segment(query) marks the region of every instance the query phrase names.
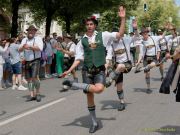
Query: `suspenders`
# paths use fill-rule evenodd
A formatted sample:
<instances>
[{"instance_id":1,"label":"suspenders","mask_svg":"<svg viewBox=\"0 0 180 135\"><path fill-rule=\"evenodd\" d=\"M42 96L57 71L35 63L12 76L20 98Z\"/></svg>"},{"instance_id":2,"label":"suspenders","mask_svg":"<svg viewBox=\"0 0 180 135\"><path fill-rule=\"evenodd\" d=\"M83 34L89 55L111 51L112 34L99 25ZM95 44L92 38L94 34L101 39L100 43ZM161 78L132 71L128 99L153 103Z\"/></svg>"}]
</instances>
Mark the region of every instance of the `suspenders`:
<instances>
[{"instance_id":1,"label":"suspenders","mask_svg":"<svg viewBox=\"0 0 180 135\"><path fill-rule=\"evenodd\" d=\"M155 57L157 55L156 52L156 46L154 41L152 37L150 35L150 37L152 40L154 44L155 50ZM146 56L147 51L147 47L145 46L143 42L141 43L146 47L145 56Z\"/></svg>"},{"instance_id":2,"label":"suspenders","mask_svg":"<svg viewBox=\"0 0 180 135\"><path fill-rule=\"evenodd\" d=\"M177 36L176 39L177 37L177 47L179 45L179 41ZM172 47L171 48L175 47L174 46L174 42L172 42Z\"/></svg>"},{"instance_id":3,"label":"suspenders","mask_svg":"<svg viewBox=\"0 0 180 135\"><path fill-rule=\"evenodd\" d=\"M130 61L127 51L127 49L124 42L123 37L122 39L122 43L124 47L128 61ZM111 45L113 50L114 56L114 60L116 63L116 56L115 51L112 43Z\"/></svg>"},{"instance_id":4,"label":"suspenders","mask_svg":"<svg viewBox=\"0 0 180 135\"><path fill-rule=\"evenodd\" d=\"M169 50L168 43L166 39L167 38L163 38L165 41L166 46L166 50ZM159 39L160 50L163 51L165 50L161 50L161 46L160 41Z\"/></svg>"}]
</instances>

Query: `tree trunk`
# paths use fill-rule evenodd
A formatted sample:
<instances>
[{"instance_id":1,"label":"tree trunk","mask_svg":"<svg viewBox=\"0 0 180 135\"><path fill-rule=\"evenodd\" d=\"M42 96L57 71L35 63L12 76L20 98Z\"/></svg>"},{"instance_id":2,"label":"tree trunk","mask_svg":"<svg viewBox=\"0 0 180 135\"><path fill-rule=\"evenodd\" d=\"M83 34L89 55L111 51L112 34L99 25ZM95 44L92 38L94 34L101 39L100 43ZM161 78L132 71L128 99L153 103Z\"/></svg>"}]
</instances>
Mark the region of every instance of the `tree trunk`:
<instances>
[{"instance_id":1,"label":"tree trunk","mask_svg":"<svg viewBox=\"0 0 180 135\"><path fill-rule=\"evenodd\" d=\"M20 3L20 2L16 0L12 0L12 15L13 13L12 18L12 22L11 33L11 37L16 37L17 35L18 30L17 32L18 29L18 11Z\"/></svg>"},{"instance_id":2,"label":"tree trunk","mask_svg":"<svg viewBox=\"0 0 180 135\"><path fill-rule=\"evenodd\" d=\"M53 13L51 12L47 12L46 23L46 30L45 35L47 35L45 36L50 35L50 30L51 24Z\"/></svg>"},{"instance_id":3,"label":"tree trunk","mask_svg":"<svg viewBox=\"0 0 180 135\"><path fill-rule=\"evenodd\" d=\"M69 33L70 33L71 18L67 15L65 16L66 28L66 32Z\"/></svg>"}]
</instances>

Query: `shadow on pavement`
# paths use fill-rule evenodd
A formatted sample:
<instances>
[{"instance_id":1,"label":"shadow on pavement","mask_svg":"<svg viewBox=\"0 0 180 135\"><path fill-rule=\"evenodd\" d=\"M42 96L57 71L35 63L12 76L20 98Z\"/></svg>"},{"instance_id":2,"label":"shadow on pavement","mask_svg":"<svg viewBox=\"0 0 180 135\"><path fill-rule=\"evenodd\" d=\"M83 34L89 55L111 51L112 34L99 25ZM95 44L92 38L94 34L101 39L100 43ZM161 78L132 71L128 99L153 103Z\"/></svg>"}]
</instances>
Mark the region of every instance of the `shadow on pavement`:
<instances>
[{"instance_id":1,"label":"shadow on pavement","mask_svg":"<svg viewBox=\"0 0 180 135\"><path fill-rule=\"evenodd\" d=\"M161 81L161 78L160 77L158 78L151 77L152 81Z\"/></svg>"},{"instance_id":2,"label":"shadow on pavement","mask_svg":"<svg viewBox=\"0 0 180 135\"><path fill-rule=\"evenodd\" d=\"M72 122L67 124L61 125L64 126L77 126L86 128L90 128L91 124L91 119L89 115L88 116L84 116L76 119ZM107 118L102 118L98 117L97 120L98 120L99 128L100 129L103 127L102 122L102 120L117 120L113 117Z\"/></svg>"},{"instance_id":3,"label":"shadow on pavement","mask_svg":"<svg viewBox=\"0 0 180 135\"><path fill-rule=\"evenodd\" d=\"M12 131L10 131L6 133L0 133L0 135L12 135Z\"/></svg>"},{"instance_id":4,"label":"shadow on pavement","mask_svg":"<svg viewBox=\"0 0 180 135\"><path fill-rule=\"evenodd\" d=\"M134 90L134 92L142 92L146 93L147 89L148 88L133 88ZM151 88L152 91L157 90L157 88Z\"/></svg>"},{"instance_id":5,"label":"shadow on pavement","mask_svg":"<svg viewBox=\"0 0 180 135\"><path fill-rule=\"evenodd\" d=\"M0 111L0 116L1 116L7 113L6 111Z\"/></svg>"},{"instance_id":6,"label":"shadow on pavement","mask_svg":"<svg viewBox=\"0 0 180 135\"><path fill-rule=\"evenodd\" d=\"M119 103L120 103L119 100L105 100L100 102L102 105L101 110L105 110L114 109L118 109ZM131 103L126 103L126 107L128 104L133 104Z\"/></svg>"},{"instance_id":7,"label":"shadow on pavement","mask_svg":"<svg viewBox=\"0 0 180 135\"><path fill-rule=\"evenodd\" d=\"M22 95L22 98L26 98L26 99L31 96L27 95L24 95L23 97ZM41 98L45 98L46 96L45 95L41 95Z\"/></svg>"},{"instance_id":8,"label":"shadow on pavement","mask_svg":"<svg viewBox=\"0 0 180 135\"><path fill-rule=\"evenodd\" d=\"M154 131L161 134L162 135L180 135L180 126L168 125L161 127L158 129L156 130L158 131Z\"/></svg>"}]
</instances>

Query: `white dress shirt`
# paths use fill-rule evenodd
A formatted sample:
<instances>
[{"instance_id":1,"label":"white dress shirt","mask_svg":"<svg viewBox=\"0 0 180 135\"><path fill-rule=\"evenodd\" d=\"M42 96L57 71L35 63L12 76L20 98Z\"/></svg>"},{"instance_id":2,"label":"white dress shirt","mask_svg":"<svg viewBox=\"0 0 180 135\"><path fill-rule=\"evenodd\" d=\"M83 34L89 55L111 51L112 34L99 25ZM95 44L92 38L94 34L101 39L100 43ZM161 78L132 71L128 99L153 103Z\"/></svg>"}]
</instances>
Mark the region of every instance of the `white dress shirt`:
<instances>
[{"instance_id":1,"label":"white dress shirt","mask_svg":"<svg viewBox=\"0 0 180 135\"><path fill-rule=\"evenodd\" d=\"M18 47L21 48L24 44L28 44L30 46L38 46L40 50L41 51L26 50L25 48L24 53L24 57L26 61L31 61L38 58L41 58L41 52L43 49L43 42L41 37L35 37L29 40L27 37L23 39L20 46Z\"/></svg>"},{"instance_id":2,"label":"white dress shirt","mask_svg":"<svg viewBox=\"0 0 180 135\"><path fill-rule=\"evenodd\" d=\"M75 56L76 51L76 44L75 43L71 41L71 42L68 43L65 47L65 48L69 48L70 49L66 51L68 51L73 52ZM65 54L64 57L69 57L69 55L67 54ZM74 56L70 56L73 57L74 57Z\"/></svg>"},{"instance_id":3,"label":"white dress shirt","mask_svg":"<svg viewBox=\"0 0 180 135\"><path fill-rule=\"evenodd\" d=\"M8 48L8 46L5 46L4 49L1 45L0 47L0 63L1 65L5 63L3 56L3 55L6 51Z\"/></svg>"},{"instance_id":4,"label":"white dress shirt","mask_svg":"<svg viewBox=\"0 0 180 135\"><path fill-rule=\"evenodd\" d=\"M105 31L107 32L102 32L102 38L103 44L106 48L108 41L113 40L117 39L116 38L116 33L118 32L112 32L112 33ZM82 43L82 41L80 40L77 45L76 48L75 60L84 60L84 49ZM85 34L83 37L83 38L86 37L88 38L88 42L91 43L95 43L95 38L98 32L96 31L94 31L94 34L90 37Z\"/></svg>"},{"instance_id":5,"label":"white dress shirt","mask_svg":"<svg viewBox=\"0 0 180 135\"><path fill-rule=\"evenodd\" d=\"M171 51L172 48L175 48L179 46L180 44L180 36L176 36L178 37L171 38L168 42L168 45Z\"/></svg>"},{"instance_id":6,"label":"white dress shirt","mask_svg":"<svg viewBox=\"0 0 180 135\"><path fill-rule=\"evenodd\" d=\"M113 55L114 56L116 57L116 62L121 63L122 63L126 62L130 60L131 62L130 51L130 46L132 42L135 42L133 37L123 37L123 40L121 39L117 41L118 40L116 40L109 42L108 41L108 46L106 47L107 51L106 59L112 60ZM125 52L122 54L117 54L115 55L114 52L120 49L125 49Z\"/></svg>"},{"instance_id":7,"label":"white dress shirt","mask_svg":"<svg viewBox=\"0 0 180 135\"><path fill-rule=\"evenodd\" d=\"M149 36L147 40L143 40L142 38L141 42L142 40L142 44L140 46L140 50L141 56L145 56L143 55L150 56L155 56L158 54L156 53L160 51L159 44L159 42L162 37L163 36ZM148 48L146 47L150 46L153 45L156 47Z\"/></svg>"}]
</instances>

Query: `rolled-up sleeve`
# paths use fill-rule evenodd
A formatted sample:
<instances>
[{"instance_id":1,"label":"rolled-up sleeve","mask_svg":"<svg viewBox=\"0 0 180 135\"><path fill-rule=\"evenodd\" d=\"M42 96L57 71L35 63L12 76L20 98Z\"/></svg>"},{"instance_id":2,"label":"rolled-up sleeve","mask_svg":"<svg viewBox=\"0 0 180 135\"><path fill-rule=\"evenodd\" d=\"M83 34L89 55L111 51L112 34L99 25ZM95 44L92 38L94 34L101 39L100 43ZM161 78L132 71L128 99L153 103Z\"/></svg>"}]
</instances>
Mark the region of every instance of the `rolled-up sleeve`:
<instances>
[{"instance_id":1,"label":"rolled-up sleeve","mask_svg":"<svg viewBox=\"0 0 180 135\"><path fill-rule=\"evenodd\" d=\"M76 47L75 60L80 60L84 61L84 50L83 46L81 42L81 40L80 40L77 45Z\"/></svg>"},{"instance_id":2,"label":"rolled-up sleeve","mask_svg":"<svg viewBox=\"0 0 180 135\"><path fill-rule=\"evenodd\" d=\"M42 38L38 37L35 39L37 41L35 42L38 47L39 47L40 51L44 50L43 49L43 42Z\"/></svg>"},{"instance_id":3,"label":"rolled-up sleeve","mask_svg":"<svg viewBox=\"0 0 180 135\"><path fill-rule=\"evenodd\" d=\"M117 32L111 32L113 33L109 32L105 31L107 32L102 32L102 37L104 46L106 47L108 44L108 42L110 42L116 39L116 36Z\"/></svg>"},{"instance_id":4,"label":"rolled-up sleeve","mask_svg":"<svg viewBox=\"0 0 180 135\"><path fill-rule=\"evenodd\" d=\"M111 43L113 42L108 42L107 46L106 47L107 55L106 56L106 60L112 60L113 54L113 49Z\"/></svg>"}]
</instances>

